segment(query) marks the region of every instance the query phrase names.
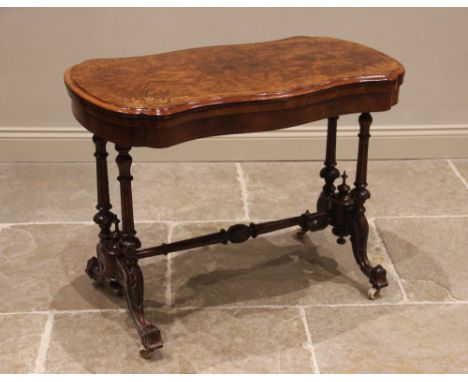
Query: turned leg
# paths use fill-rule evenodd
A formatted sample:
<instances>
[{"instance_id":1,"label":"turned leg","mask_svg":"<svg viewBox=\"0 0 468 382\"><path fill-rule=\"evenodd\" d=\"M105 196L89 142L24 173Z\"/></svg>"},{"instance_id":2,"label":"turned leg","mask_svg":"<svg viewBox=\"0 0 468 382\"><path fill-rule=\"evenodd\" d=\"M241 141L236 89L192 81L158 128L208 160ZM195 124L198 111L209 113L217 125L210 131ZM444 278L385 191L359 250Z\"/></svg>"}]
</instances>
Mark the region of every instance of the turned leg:
<instances>
[{"instance_id":1,"label":"turned leg","mask_svg":"<svg viewBox=\"0 0 468 382\"><path fill-rule=\"evenodd\" d=\"M129 311L136 326L142 342L143 347L140 353L143 357L149 357L152 351L163 346L159 329L150 323L145 319L143 306L144 290L144 281L142 273L137 261L136 251L141 245L140 240L137 238L134 226L133 209L131 182L133 178L131 175L131 169L132 157L129 155L130 147L115 146L118 153L116 161L119 169L119 174L118 179L120 183L122 222L122 231L120 235L118 245L119 249L118 254L116 259L118 271L118 278L126 298Z\"/></svg>"},{"instance_id":2,"label":"turned leg","mask_svg":"<svg viewBox=\"0 0 468 382\"><path fill-rule=\"evenodd\" d=\"M320 172L320 177L325 180L325 184L317 201L317 212L328 212L330 209L330 196L334 195L335 189L334 182L340 175L339 171L336 167L336 145L337 123L338 117L328 118L327 132L326 151L324 165L325 165ZM302 239L307 231L307 227L302 227L296 231L295 236L298 239ZM324 228L328 225L328 221L324 219L320 222L320 226Z\"/></svg>"},{"instance_id":3,"label":"turned leg","mask_svg":"<svg viewBox=\"0 0 468 382\"><path fill-rule=\"evenodd\" d=\"M325 183L317 202L317 212L327 212L330 208L329 198L335 191L334 181L340 176L340 172L336 167L336 145L337 123L338 117L328 119L326 154L324 164L325 165L320 172L320 177L324 179Z\"/></svg>"},{"instance_id":4,"label":"turned leg","mask_svg":"<svg viewBox=\"0 0 468 382\"><path fill-rule=\"evenodd\" d=\"M98 283L102 283L106 277L106 273L112 273L110 261L103 252L105 245L112 239L111 226L116 220L116 215L110 211L112 206L110 202L108 177L106 141L94 135L93 140L95 147L96 168L97 186L97 203L96 207L98 211L94 216L94 222L100 226L99 241L96 248L97 256L90 259L87 264L86 273Z\"/></svg>"},{"instance_id":5,"label":"turned leg","mask_svg":"<svg viewBox=\"0 0 468 382\"><path fill-rule=\"evenodd\" d=\"M370 193L367 188L367 170L369 134L372 118L369 113L362 113L359 118L359 123L360 127L356 177L353 190L351 190L350 195L353 201L353 205L346 209L345 217L346 223L350 233L353 252L357 263L364 274L368 277L372 287L369 293L369 297L373 299L381 288L388 285L385 269L379 265L372 267L367 256L367 245L369 228L367 220L365 216L365 209L364 204L366 200L370 198Z\"/></svg>"}]
</instances>

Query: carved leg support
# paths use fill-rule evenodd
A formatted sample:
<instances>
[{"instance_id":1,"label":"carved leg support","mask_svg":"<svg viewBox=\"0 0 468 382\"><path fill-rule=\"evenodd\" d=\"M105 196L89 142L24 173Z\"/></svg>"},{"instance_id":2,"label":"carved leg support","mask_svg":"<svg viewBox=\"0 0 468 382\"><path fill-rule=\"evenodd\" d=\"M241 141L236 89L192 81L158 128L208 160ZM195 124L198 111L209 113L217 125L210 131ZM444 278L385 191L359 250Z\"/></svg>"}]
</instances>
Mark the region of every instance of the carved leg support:
<instances>
[{"instance_id":1,"label":"carved leg support","mask_svg":"<svg viewBox=\"0 0 468 382\"><path fill-rule=\"evenodd\" d=\"M373 299L381 288L388 285L385 269L379 265L372 267L367 257L368 223L365 214L364 202L370 198L370 193L367 189L367 174L368 144L370 136L369 132L372 121L372 116L368 113L362 113L359 118L360 131L359 136L359 144L356 175L355 186L350 195L353 201L353 205L346 208L345 220L351 236L351 240L354 256L362 272L368 277L372 287L369 293L369 297Z\"/></svg>"},{"instance_id":2,"label":"carved leg support","mask_svg":"<svg viewBox=\"0 0 468 382\"><path fill-rule=\"evenodd\" d=\"M119 280L122 286L130 314L135 324L142 343L142 348L140 351L140 355L145 358L149 358L152 351L163 346L160 330L145 319L143 306L144 292L144 279L140 268L137 262L136 258L128 258L124 256L118 256L117 261L119 272Z\"/></svg>"},{"instance_id":3,"label":"carved leg support","mask_svg":"<svg viewBox=\"0 0 468 382\"><path fill-rule=\"evenodd\" d=\"M335 192L334 180L340 176L340 172L336 167L336 146L337 124L338 117L328 118L327 131L326 151L324 165L325 165L320 172L320 177L325 180L325 184L317 201L317 212L329 212L331 207L330 198ZM296 232L296 238L302 239L308 230L304 226ZM325 228L328 223L326 221L322 228Z\"/></svg>"},{"instance_id":4,"label":"carved leg support","mask_svg":"<svg viewBox=\"0 0 468 382\"><path fill-rule=\"evenodd\" d=\"M141 244L140 240L136 236L134 225L131 182L133 178L130 171L131 167L132 159L129 153L130 147L123 147L116 145L116 150L119 152L116 160L119 170L119 174L118 179L120 184L122 219L122 231L119 238L117 259L118 275L119 282L121 283L131 316L136 326L142 342L143 348L139 353L144 357L149 357L152 351L163 346L159 329L150 323L145 319L143 306L144 288L144 282L142 273L137 261L137 251Z\"/></svg>"},{"instance_id":5,"label":"carved leg support","mask_svg":"<svg viewBox=\"0 0 468 382\"><path fill-rule=\"evenodd\" d=\"M338 117L328 119L326 154L324 163L325 167L320 172L320 177L325 180L325 184L317 202L317 212L323 212L328 211L330 207L329 197L334 194L335 189L334 182L340 175L339 171L336 167L336 145L337 123Z\"/></svg>"},{"instance_id":6,"label":"carved leg support","mask_svg":"<svg viewBox=\"0 0 468 382\"><path fill-rule=\"evenodd\" d=\"M90 277L98 283L102 283L106 278L106 276L113 278L113 265L111 260L107 258L104 252L104 248L112 238L111 226L117 219L115 214L111 212L112 206L110 202L109 191L107 162L106 141L94 135L93 140L95 148L97 186L97 205L96 207L98 211L95 215L93 221L100 226L99 241L96 247L96 257L92 257L87 263L86 272Z\"/></svg>"}]
</instances>

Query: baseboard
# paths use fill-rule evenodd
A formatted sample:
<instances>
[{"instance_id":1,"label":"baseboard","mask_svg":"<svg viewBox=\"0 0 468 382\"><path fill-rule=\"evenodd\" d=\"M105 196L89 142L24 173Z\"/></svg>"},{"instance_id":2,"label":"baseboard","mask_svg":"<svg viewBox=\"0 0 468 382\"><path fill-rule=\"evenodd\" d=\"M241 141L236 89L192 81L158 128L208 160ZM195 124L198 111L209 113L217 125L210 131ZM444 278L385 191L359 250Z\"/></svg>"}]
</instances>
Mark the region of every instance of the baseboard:
<instances>
[{"instance_id":1,"label":"baseboard","mask_svg":"<svg viewBox=\"0 0 468 382\"><path fill-rule=\"evenodd\" d=\"M165 149L135 148L133 152L135 160L144 161L230 161L305 160L323 160L326 132L324 128L310 125L304 125L283 130L237 135L230 135L200 139ZM380 126L373 128L369 155L371 159L451 158L468 157L468 125L439 125L419 126ZM91 134L79 127L0 127L0 161L92 161L93 146L90 141ZM340 126L338 136L337 150L339 159L355 159L357 150L356 127Z\"/></svg>"}]
</instances>

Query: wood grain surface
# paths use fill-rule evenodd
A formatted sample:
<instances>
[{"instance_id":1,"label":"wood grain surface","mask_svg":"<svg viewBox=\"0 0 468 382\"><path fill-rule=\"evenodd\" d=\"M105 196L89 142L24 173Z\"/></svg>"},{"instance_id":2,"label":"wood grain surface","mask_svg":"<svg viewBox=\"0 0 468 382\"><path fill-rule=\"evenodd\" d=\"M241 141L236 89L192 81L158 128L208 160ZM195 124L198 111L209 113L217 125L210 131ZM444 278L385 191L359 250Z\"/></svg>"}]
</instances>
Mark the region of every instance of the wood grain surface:
<instances>
[{"instance_id":1,"label":"wood grain surface","mask_svg":"<svg viewBox=\"0 0 468 382\"><path fill-rule=\"evenodd\" d=\"M281 40L262 43L206 47L139 57L89 60L73 67L66 72L65 80L70 89L97 106L110 110L131 114L166 115L200 107L225 103L275 99L300 95L322 90L334 86L359 82L393 80L402 75L404 70L401 64L388 56L373 49L351 42L325 37L294 37Z\"/></svg>"},{"instance_id":2,"label":"wood grain surface","mask_svg":"<svg viewBox=\"0 0 468 382\"><path fill-rule=\"evenodd\" d=\"M106 140L121 144L136 146L165 147L193 139L216 135L271 130L355 112L385 111L398 102L398 91L404 77L404 67L396 60L374 49L352 42L326 37L292 37L282 40L250 44L215 46L138 57L89 60L68 69L65 74L65 83L72 100L73 114L84 127Z\"/></svg>"}]
</instances>

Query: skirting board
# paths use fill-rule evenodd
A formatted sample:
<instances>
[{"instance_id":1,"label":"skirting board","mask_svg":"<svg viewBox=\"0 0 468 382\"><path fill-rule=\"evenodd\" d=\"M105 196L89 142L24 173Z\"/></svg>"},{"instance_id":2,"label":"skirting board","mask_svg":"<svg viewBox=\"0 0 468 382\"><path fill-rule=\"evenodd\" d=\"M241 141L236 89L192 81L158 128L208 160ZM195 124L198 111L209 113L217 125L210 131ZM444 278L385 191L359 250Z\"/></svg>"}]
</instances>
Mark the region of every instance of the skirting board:
<instances>
[{"instance_id":1,"label":"skirting board","mask_svg":"<svg viewBox=\"0 0 468 382\"><path fill-rule=\"evenodd\" d=\"M326 132L325 128L309 125L304 125L287 129L258 133L222 136L200 139L164 149L135 148L132 152L135 160L142 161L258 161L281 160L323 160L324 156ZM468 125L438 125L420 126L377 126L371 130L370 159L456 158L468 158ZM90 140L91 136L83 127L0 127L0 161L89 161L94 160L92 155L94 148ZM338 159L355 159L357 150L356 126L339 126L337 152Z\"/></svg>"}]
</instances>

